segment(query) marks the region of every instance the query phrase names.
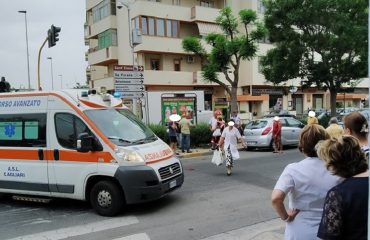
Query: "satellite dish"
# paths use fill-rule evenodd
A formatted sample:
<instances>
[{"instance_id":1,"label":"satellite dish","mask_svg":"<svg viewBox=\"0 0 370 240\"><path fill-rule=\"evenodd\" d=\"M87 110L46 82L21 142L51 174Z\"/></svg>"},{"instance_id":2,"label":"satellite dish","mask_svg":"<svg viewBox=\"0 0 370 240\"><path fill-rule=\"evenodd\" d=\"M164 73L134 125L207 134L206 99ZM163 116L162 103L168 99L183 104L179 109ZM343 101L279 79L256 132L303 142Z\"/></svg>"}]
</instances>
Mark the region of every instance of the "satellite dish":
<instances>
[{"instance_id":1,"label":"satellite dish","mask_svg":"<svg viewBox=\"0 0 370 240\"><path fill-rule=\"evenodd\" d=\"M293 93L297 92L298 88L295 86L291 86L289 90L292 94Z\"/></svg>"}]
</instances>

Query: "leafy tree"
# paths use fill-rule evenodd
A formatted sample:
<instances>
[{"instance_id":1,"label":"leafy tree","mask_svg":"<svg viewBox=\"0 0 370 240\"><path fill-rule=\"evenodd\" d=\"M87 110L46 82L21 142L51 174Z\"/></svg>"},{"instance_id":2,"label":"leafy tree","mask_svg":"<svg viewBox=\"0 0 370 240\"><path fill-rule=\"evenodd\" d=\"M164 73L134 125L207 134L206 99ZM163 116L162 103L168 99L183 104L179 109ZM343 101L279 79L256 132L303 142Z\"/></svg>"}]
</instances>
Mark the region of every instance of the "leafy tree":
<instances>
[{"instance_id":1,"label":"leafy tree","mask_svg":"<svg viewBox=\"0 0 370 240\"><path fill-rule=\"evenodd\" d=\"M257 14L252 10L246 9L239 11L239 19L232 14L231 8L227 7L220 11L220 15L215 20L220 26L224 34L212 33L205 36L205 42L211 46L210 52L206 51L200 38L192 37L188 37L184 38L182 44L185 51L193 53L201 58L202 70L202 78L207 81L214 82L222 86L230 97L231 103L231 111L237 111L237 90L239 79L239 69L241 60L251 60L256 54L258 47L257 41L265 37L265 29L263 25L257 21ZM225 76L227 83L220 81L218 77L218 72L222 72ZM241 29L243 33L238 30Z\"/></svg>"},{"instance_id":2,"label":"leafy tree","mask_svg":"<svg viewBox=\"0 0 370 240\"><path fill-rule=\"evenodd\" d=\"M261 59L262 71L268 81L278 84L294 78L301 78L303 83L302 87L315 86L330 90L331 115L335 116L336 96L344 84L367 76L367 68L368 4L368 0L316 0L312 1L302 0L265 0L265 25L269 32L270 40L276 47L268 51L266 56Z\"/></svg>"}]
</instances>

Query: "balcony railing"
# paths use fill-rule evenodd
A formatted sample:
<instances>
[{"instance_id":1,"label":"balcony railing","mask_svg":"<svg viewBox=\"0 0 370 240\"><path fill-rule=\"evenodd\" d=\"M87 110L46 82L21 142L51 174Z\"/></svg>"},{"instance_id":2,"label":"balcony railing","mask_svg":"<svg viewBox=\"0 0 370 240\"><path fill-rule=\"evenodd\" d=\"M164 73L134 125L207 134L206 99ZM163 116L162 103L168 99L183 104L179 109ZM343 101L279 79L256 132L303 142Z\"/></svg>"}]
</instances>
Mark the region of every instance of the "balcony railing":
<instances>
[{"instance_id":1,"label":"balcony railing","mask_svg":"<svg viewBox=\"0 0 370 240\"><path fill-rule=\"evenodd\" d=\"M89 62L89 65L97 65L106 66L114 62L118 62L118 50L117 46L109 46L111 47L101 49L96 51L92 51L96 49L94 47L91 51L91 53L89 48L89 54L88 58Z\"/></svg>"}]
</instances>

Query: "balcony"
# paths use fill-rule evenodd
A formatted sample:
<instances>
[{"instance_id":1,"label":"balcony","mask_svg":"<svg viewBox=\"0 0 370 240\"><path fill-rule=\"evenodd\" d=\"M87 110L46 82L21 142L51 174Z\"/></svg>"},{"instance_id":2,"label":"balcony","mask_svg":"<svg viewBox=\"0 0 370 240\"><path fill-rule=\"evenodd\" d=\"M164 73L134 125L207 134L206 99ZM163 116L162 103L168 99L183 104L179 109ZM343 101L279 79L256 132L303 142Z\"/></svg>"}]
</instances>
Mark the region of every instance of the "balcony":
<instances>
[{"instance_id":1,"label":"balcony","mask_svg":"<svg viewBox=\"0 0 370 240\"><path fill-rule=\"evenodd\" d=\"M180 6L174 5L169 5L161 3L146 1L137 1L133 4L131 12L131 17L135 17L140 15L149 16L156 16L157 18L161 18L177 20L184 21L190 21L190 14L189 7Z\"/></svg>"},{"instance_id":2,"label":"balcony","mask_svg":"<svg viewBox=\"0 0 370 240\"><path fill-rule=\"evenodd\" d=\"M91 9L95 6L99 4L101 1L102 0L86 0L85 4L86 6L86 10L90 10Z\"/></svg>"},{"instance_id":3,"label":"balcony","mask_svg":"<svg viewBox=\"0 0 370 240\"><path fill-rule=\"evenodd\" d=\"M144 35L142 37L142 43L139 45L135 47L135 52L154 52L169 53L188 54L183 50L182 45L182 39L176 38L172 38L160 37Z\"/></svg>"},{"instance_id":4,"label":"balcony","mask_svg":"<svg viewBox=\"0 0 370 240\"><path fill-rule=\"evenodd\" d=\"M118 47L116 46L110 46L110 47L98 50L96 48L90 49L89 50L88 61L89 59L89 65L93 65L108 66L108 65L118 61Z\"/></svg>"},{"instance_id":5,"label":"balcony","mask_svg":"<svg viewBox=\"0 0 370 240\"><path fill-rule=\"evenodd\" d=\"M111 15L85 28L85 38L97 38L97 35L109 29L117 29L117 22L116 17L115 15Z\"/></svg>"},{"instance_id":6,"label":"balcony","mask_svg":"<svg viewBox=\"0 0 370 240\"><path fill-rule=\"evenodd\" d=\"M145 70L145 76L144 85L160 85L183 86L218 86L218 84L204 81L201 76L201 71L193 72L188 72L166 71L161 71ZM226 82L224 76L220 74L221 81Z\"/></svg>"},{"instance_id":7,"label":"balcony","mask_svg":"<svg viewBox=\"0 0 370 240\"><path fill-rule=\"evenodd\" d=\"M191 9L191 21L196 21L205 22L216 23L216 21L215 21L221 9L216 8L212 8L197 6L193 6Z\"/></svg>"},{"instance_id":8,"label":"balcony","mask_svg":"<svg viewBox=\"0 0 370 240\"><path fill-rule=\"evenodd\" d=\"M91 85L92 85L94 89L99 89L99 91L101 87L104 87L109 90L110 89L114 89L114 78L112 77L107 77L105 78L97 79L93 80Z\"/></svg>"}]
</instances>

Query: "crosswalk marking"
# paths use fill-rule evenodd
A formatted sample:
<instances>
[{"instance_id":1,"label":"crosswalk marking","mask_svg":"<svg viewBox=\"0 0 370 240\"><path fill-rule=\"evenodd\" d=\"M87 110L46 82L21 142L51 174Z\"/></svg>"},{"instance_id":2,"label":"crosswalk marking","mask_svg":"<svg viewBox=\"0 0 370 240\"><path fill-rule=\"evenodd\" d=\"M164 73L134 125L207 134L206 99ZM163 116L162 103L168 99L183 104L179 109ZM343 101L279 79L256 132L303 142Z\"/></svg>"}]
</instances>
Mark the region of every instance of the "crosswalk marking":
<instances>
[{"instance_id":1,"label":"crosswalk marking","mask_svg":"<svg viewBox=\"0 0 370 240\"><path fill-rule=\"evenodd\" d=\"M120 238L112 239L115 240L150 240L149 236L148 235L144 233L139 233L141 234L137 234L124 237Z\"/></svg>"},{"instance_id":2,"label":"crosswalk marking","mask_svg":"<svg viewBox=\"0 0 370 240\"><path fill-rule=\"evenodd\" d=\"M127 217L114 218L86 224L83 224L76 226L47 231L35 234L27 235L11 239L9 240L58 240L85 234L97 232L106 230L125 226L138 223L138 218L131 216L125 216ZM142 239L137 239L140 240Z\"/></svg>"}]
</instances>

